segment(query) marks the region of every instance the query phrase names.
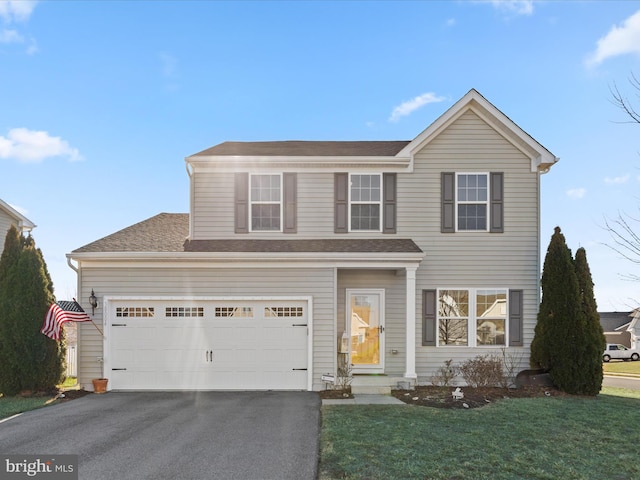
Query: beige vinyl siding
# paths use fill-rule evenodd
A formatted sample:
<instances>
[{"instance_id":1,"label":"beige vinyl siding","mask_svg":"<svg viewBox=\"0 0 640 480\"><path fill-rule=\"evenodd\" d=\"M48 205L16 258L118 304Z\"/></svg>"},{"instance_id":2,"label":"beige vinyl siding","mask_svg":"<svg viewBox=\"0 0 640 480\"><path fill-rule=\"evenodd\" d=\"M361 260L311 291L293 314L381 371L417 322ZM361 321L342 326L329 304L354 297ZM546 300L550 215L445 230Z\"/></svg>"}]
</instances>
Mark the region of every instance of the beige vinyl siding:
<instances>
[{"instance_id":1,"label":"beige vinyl siding","mask_svg":"<svg viewBox=\"0 0 640 480\"><path fill-rule=\"evenodd\" d=\"M94 317L96 324L102 329L104 296L120 296L153 297L162 296L179 297L183 296L250 297L285 297L311 296L313 300L313 389L317 390L323 387L320 377L322 373L333 372L335 363L334 292L334 268L312 269L258 269L252 268L218 269L199 268L195 269L175 268L92 268L81 269L82 280L81 303L86 309L91 289L94 289L99 298L99 304ZM90 324L79 324L79 380L82 385L90 385L91 379L100 376L100 365L96 358L103 356L102 339L96 328Z\"/></svg>"},{"instance_id":2,"label":"beige vinyl siding","mask_svg":"<svg viewBox=\"0 0 640 480\"><path fill-rule=\"evenodd\" d=\"M406 349L405 322L406 324L405 303L406 277L391 270L339 270L338 274L337 317L337 336L340 337L346 328L347 315L346 294L346 289L384 289L385 299L385 362L384 369L386 375L395 376L402 376L405 371ZM392 350L397 350L398 354L392 354Z\"/></svg>"},{"instance_id":3,"label":"beige vinyl siding","mask_svg":"<svg viewBox=\"0 0 640 480\"><path fill-rule=\"evenodd\" d=\"M297 235L292 235L279 232L252 232L248 234L235 234L233 213L234 209L234 172L203 173L195 172L194 239L207 239L244 238L248 235L252 238L315 238L319 236L326 237L334 234L333 215L333 173L306 173L302 171L297 173ZM291 170L273 170L279 173Z\"/></svg>"},{"instance_id":4,"label":"beige vinyl siding","mask_svg":"<svg viewBox=\"0 0 640 480\"><path fill-rule=\"evenodd\" d=\"M0 254L4 248L4 244L7 233L11 225L17 226L17 222L10 216L2 210L0 210L0 234L1 236L0 241L1 241L0 248Z\"/></svg>"},{"instance_id":5,"label":"beige vinyl siding","mask_svg":"<svg viewBox=\"0 0 640 480\"><path fill-rule=\"evenodd\" d=\"M487 287L524 289L524 348L509 347L509 351L517 352L528 351L533 335L538 307L539 247L538 173L531 173L531 160L471 111L467 111L415 156L414 174L398 176L398 236L412 238L426 254L416 275L417 285L416 367L420 382L429 382L431 374L449 358L456 362L492 351L485 348L451 347L423 347L421 343L422 333L422 289ZM440 234L440 172L504 172L504 233L466 232ZM523 359L522 368L527 366L528 357Z\"/></svg>"}]
</instances>

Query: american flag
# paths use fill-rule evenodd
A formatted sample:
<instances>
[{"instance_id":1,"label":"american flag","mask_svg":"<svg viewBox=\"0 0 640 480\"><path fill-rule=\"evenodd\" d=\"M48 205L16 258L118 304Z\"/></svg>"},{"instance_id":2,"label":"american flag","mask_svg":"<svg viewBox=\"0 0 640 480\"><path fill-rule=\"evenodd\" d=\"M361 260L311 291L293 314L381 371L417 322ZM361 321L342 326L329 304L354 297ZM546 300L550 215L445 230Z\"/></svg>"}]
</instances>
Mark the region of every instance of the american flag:
<instances>
[{"instance_id":1,"label":"american flag","mask_svg":"<svg viewBox=\"0 0 640 480\"><path fill-rule=\"evenodd\" d=\"M84 322L91 321L91 318L87 315L79 304L75 301L60 301L52 304L45 318L41 333L56 341L60 341L60 332L63 324L67 322Z\"/></svg>"}]
</instances>

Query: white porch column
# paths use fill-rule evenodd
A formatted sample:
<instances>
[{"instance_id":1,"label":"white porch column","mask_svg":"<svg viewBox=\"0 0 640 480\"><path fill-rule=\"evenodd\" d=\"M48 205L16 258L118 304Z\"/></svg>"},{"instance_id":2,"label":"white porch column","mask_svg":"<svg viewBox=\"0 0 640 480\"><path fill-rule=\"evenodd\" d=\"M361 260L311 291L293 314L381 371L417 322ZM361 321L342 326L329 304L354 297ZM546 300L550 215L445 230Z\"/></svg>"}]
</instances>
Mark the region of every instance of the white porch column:
<instances>
[{"instance_id":1,"label":"white porch column","mask_svg":"<svg viewBox=\"0 0 640 480\"><path fill-rule=\"evenodd\" d=\"M406 267L406 365L404 378L413 380L417 379L416 368L416 307L416 273L417 267Z\"/></svg>"}]
</instances>

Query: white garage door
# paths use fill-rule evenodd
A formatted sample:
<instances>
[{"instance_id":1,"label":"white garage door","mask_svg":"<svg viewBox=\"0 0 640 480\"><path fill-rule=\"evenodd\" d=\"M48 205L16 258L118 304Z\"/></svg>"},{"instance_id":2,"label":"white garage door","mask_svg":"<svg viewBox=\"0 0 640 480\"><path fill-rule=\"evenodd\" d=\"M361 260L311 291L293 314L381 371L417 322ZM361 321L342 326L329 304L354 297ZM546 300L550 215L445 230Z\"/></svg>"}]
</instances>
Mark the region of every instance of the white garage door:
<instances>
[{"instance_id":1,"label":"white garage door","mask_svg":"<svg viewBox=\"0 0 640 480\"><path fill-rule=\"evenodd\" d=\"M111 389L192 389L196 390L221 389L243 389L256 390L273 389L298 390L307 388L307 301L218 301L112 301L109 308L110 356L105 365L111 376Z\"/></svg>"}]
</instances>

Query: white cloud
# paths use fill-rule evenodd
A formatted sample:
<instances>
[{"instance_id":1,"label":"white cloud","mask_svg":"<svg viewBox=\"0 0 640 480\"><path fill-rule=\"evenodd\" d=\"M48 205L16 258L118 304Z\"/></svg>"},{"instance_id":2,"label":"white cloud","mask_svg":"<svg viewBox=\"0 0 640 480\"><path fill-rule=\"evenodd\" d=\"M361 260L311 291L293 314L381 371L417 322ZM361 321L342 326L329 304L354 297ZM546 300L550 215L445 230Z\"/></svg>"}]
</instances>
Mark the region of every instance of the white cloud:
<instances>
[{"instance_id":1,"label":"white cloud","mask_svg":"<svg viewBox=\"0 0 640 480\"><path fill-rule=\"evenodd\" d=\"M491 2L494 7L502 11L513 14L522 15L531 15L534 9L533 0L492 0Z\"/></svg>"},{"instance_id":2,"label":"white cloud","mask_svg":"<svg viewBox=\"0 0 640 480\"><path fill-rule=\"evenodd\" d=\"M586 62L587 66L596 66L609 58L630 53L640 54L640 10L622 22L621 26L614 25L608 33L597 41L597 48L589 57Z\"/></svg>"},{"instance_id":3,"label":"white cloud","mask_svg":"<svg viewBox=\"0 0 640 480\"><path fill-rule=\"evenodd\" d=\"M36 6L38 0L0 0L0 16L6 23L19 22L28 20Z\"/></svg>"},{"instance_id":4,"label":"white cloud","mask_svg":"<svg viewBox=\"0 0 640 480\"><path fill-rule=\"evenodd\" d=\"M582 188L574 188L576 189L571 189L566 192L566 194L569 198L576 199L581 199L585 196L586 192L586 189Z\"/></svg>"},{"instance_id":5,"label":"white cloud","mask_svg":"<svg viewBox=\"0 0 640 480\"><path fill-rule=\"evenodd\" d=\"M491 4L494 8L502 13L509 15L524 15L528 16L533 14L534 8L534 0L475 0L475 3L484 3Z\"/></svg>"},{"instance_id":6,"label":"white cloud","mask_svg":"<svg viewBox=\"0 0 640 480\"><path fill-rule=\"evenodd\" d=\"M24 39L16 30L10 29L0 30L0 43L23 43Z\"/></svg>"},{"instance_id":7,"label":"white cloud","mask_svg":"<svg viewBox=\"0 0 640 480\"><path fill-rule=\"evenodd\" d=\"M425 93L405 102L394 108L389 119L390 122L397 122L401 117L409 115L416 110L427 104L440 102L446 99L444 97L438 96L430 91L429 93Z\"/></svg>"},{"instance_id":8,"label":"white cloud","mask_svg":"<svg viewBox=\"0 0 640 480\"><path fill-rule=\"evenodd\" d=\"M450 18L446 21L445 26L448 27L452 27L456 25L456 23L457 23L455 18Z\"/></svg>"},{"instance_id":9,"label":"white cloud","mask_svg":"<svg viewBox=\"0 0 640 480\"><path fill-rule=\"evenodd\" d=\"M607 185L611 185L622 184L627 183L630 177L629 173L627 175L616 177L610 178L612 177L605 177L604 182Z\"/></svg>"},{"instance_id":10,"label":"white cloud","mask_svg":"<svg viewBox=\"0 0 640 480\"><path fill-rule=\"evenodd\" d=\"M24 163L38 163L48 158L57 157L65 157L70 161L79 161L83 159L78 150L70 146L67 141L63 140L59 137L50 136L48 132L42 131L35 131L24 128L14 128L9 131L6 137L0 136L0 159L14 159Z\"/></svg>"},{"instance_id":11,"label":"white cloud","mask_svg":"<svg viewBox=\"0 0 640 480\"><path fill-rule=\"evenodd\" d=\"M27 21L35 8L37 0L0 0L0 19L6 25L0 28L0 43L8 44L13 43L20 44L25 43L25 38L19 31L12 27L13 24ZM31 55L38 51L33 39L27 47L27 53Z\"/></svg>"}]
</instances>

